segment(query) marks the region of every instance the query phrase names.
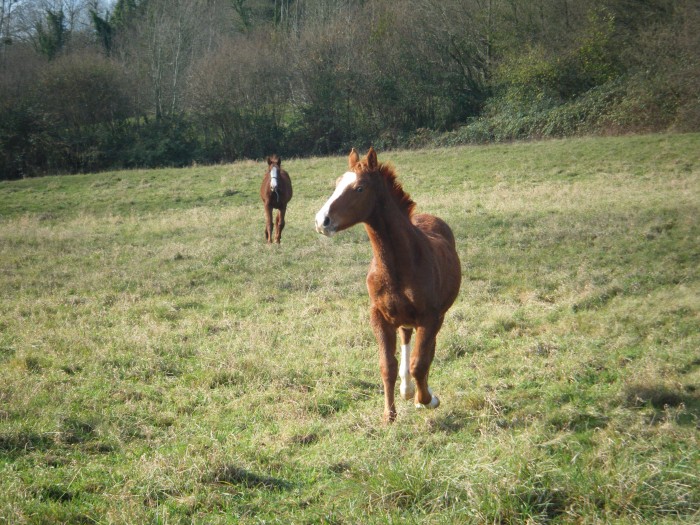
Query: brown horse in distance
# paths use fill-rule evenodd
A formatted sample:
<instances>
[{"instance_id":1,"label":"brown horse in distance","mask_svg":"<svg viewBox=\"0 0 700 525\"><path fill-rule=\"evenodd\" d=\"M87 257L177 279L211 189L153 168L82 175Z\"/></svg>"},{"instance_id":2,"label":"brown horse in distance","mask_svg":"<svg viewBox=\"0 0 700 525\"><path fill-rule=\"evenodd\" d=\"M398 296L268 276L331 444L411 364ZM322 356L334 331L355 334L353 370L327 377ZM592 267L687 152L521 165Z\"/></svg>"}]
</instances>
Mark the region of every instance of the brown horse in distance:
<instances>
[{"instance_id":1,"label":"brown horse in distance","mask_svg":"<svg viewBox=\"0 0 700 525\"><path fill-rule=\"evenodd\" d=\"M384 385L385 403L384 418L392 422L396 416L394 395L397 372L401 377L400 394L406 399L413 398L417 408L437 408L439 400L428 387L428 373L435 354L436 336L442 325L445 314L457 297L461 281L461 267L452 231L444 221L429 214L414 214L415 203L402 188L391 165L379 163L374 149L370 148L362 162L354 148L349 155L349 170L337 180L335 191L316 216L316 230L327 237L361 222L365 225L372 247L373 255L366 281L371 302L370 311L371 324L379 345L381 373ZM401 363L399 367L396 356L397 329L401 340ZM411 339L414 328L416 332L415 349L411 353Z\"/></svg>"},{"instance_id":2,"label":"brown horse in distance","mask_svg":"<svg viewBox=\"0 0 700 525\"><path fill-rule=\"evenodd\" d=\"M274 242L281 243L281 235L285 225L285 217L287 205L291 199L293 193L291 180L288 173L281 168L281 160L277 155L273 155L267 158L268 169L263 178L260 190L260 196L264 204L266 224L265 231L265 238L268 243L272 243L274 234ZM275 220L275 225L273 228L273 209L279 210ZM276 226L276 232L273 231Z\"/></svg>"}]
</instances>

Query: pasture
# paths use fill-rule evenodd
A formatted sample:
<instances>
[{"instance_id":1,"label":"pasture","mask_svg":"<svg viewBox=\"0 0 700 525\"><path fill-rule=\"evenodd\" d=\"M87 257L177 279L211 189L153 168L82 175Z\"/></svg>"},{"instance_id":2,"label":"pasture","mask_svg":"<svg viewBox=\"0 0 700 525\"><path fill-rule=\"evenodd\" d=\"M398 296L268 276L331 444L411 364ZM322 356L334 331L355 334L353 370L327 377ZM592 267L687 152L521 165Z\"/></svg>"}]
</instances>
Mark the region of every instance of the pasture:
<instances>
[{"instance_id":1,"label":"pasture","mask_svg":"<svg viewBox=\"0 0 700 525\"><path fill-rule=\"evenodd\" d=\"M462 289L440 332L430 380L442 403L435 411L418 411L399 398L396 423L382 423L383 400L375 339L369 326L365 277L372 250L361 225L328 239L314 232L314 216L347 166L346 156L283 161L295 187L281 245L265 245L263 208L258 194L265 162L242 162L231 165L55 177L0 183L0 523L432 523L698 523L700 512L700 134L578 139L419 151L379 152L380 160L392 162L419 212L434 213L449 222L457 239L463 274Z\"/></svg>"}]
</instances>

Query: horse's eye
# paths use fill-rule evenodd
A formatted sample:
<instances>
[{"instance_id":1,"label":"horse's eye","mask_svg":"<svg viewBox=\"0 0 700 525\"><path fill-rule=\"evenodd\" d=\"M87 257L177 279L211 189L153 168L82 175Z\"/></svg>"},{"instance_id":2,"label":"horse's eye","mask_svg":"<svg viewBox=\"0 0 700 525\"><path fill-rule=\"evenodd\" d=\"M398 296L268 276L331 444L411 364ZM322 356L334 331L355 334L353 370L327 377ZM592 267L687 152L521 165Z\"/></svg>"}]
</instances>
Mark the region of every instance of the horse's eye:
<instances>
[{"instance_id":1,"label":"horse's eye","mask_svg":"<svg viewBox=\"0 0 700 525\"><path fill-rule=\"evenodd\" d=\"M355 189L355 191L359 193L363 191L363 186L357 186Z\"/></svg>"}]
</instances>

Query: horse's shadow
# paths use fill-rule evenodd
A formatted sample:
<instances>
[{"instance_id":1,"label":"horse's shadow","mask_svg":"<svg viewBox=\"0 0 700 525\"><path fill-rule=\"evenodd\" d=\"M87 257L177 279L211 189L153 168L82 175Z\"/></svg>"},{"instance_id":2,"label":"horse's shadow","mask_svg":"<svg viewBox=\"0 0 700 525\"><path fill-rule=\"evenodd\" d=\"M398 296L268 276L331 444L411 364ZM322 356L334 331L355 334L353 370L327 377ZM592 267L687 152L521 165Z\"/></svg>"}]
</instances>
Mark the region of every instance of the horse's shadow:
<instances>
[{"instance_id":1,"label":"horse's shadow","mask_svg":"<svg viewBox=\"0 0 700 525\"><path fill-rule=\"evenodd\" d=\"M241 486L247 488L272 490L277 491L290 490L293 484L283 479L258 474L234 465L225 465L214 472L212 477L211 482L219 484Z\"/></svg>"},{"instance_id":2,"label":"horse's shadow","mask_svg":"<svg viewBox=\"0 0 700 525\"><path fill-rule=\"evenodd\" d=\"M637 383L628 386L625 393L625 405L634 408L640 408L647 407L651 410L647 417L650 424L660 424L671 418L679 425L700 427L700 393L695 385L687 385L683 387L675 387L665 384L652 384Z\"/></svg>"}]
</instances>

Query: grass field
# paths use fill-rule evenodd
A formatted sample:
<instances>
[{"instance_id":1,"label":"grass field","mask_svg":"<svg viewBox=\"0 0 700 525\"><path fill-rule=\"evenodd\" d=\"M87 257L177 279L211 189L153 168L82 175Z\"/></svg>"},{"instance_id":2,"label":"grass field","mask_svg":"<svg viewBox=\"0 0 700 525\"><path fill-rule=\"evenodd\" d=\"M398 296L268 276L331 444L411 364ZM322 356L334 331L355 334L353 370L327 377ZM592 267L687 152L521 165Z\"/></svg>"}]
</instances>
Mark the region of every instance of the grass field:
<instances>
[{"instance_id":1,"label":"grass field","mask_svg":"<svg viewBox=\"0 0 700 525\"><path fill-rule=\"evenodd\" d=\"M257 195L264 163L66 176L0 183L0 523L244 523L476 523L698 523L700 511L700 134L582 139L405 152L379 152L380 161L391 161L420 210L446 219L456 234L463 267L462 290L439 336L430 384L443 402L436 411L417 411L400 399L396 424L382 424L383 403L375 341L370 329L364 278L372 254L362 226L328 239L314 233L313 218L346 167L346 157L284 161L295 187L281 246L265 246L262 206Z\"/></svg>"}]
</instances>

